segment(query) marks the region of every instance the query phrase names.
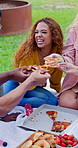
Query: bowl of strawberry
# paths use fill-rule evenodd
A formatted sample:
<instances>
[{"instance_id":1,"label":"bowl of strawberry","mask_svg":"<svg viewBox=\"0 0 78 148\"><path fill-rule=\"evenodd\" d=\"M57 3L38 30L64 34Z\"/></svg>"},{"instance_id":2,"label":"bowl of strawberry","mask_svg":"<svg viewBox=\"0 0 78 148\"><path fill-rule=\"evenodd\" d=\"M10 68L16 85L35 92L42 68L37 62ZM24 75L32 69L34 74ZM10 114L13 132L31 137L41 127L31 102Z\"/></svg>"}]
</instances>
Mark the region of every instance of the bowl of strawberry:
<instances>
[{"instance_id":1,"label":"bowl of strawberry","mask_svg":"<svg viewBox=\"0 0 78 148\"><path fill-rule=\"evenodd\" d=\"M78 148L78 139L77 139L72 135L65 134L62 136L63 135L59 135L56 139L56 148L66 148L64 147L70 148L68 147L74 148Z\"/></svg>"}]
</instances>

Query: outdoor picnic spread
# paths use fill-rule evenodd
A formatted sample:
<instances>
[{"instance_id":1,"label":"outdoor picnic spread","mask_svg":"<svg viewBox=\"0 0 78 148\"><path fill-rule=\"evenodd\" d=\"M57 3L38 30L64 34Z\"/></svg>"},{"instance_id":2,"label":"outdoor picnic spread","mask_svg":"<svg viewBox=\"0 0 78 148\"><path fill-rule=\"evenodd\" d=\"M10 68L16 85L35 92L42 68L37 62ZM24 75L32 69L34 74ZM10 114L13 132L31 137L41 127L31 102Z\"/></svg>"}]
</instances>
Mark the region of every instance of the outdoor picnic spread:
<instances>
[{"instance_id":1,"label":"outdoor picnic spread","mask_svg":"<svg viewBox=\"0 0 78 148\"><path fill-rule=\"evenodd\" d=\"M63 148L78 148L78 100L78 81L78 1L74 0L45 0L40 1L36 0L28 0L30 1L22 0L0 0L0 34L1 38L0 42L0 54L1 58L0 65L0 74L5 73L12 69L14 70L23 67L21 66L26 66L25 70L22 70L21 73L25 74L25 79L24 76L20 76L20 71L16 72L18 73L17 79L12 79L16 85L11 91L14 94L8 95L10 91L6 94L4 90L3 84L11 79L0 78L0 99L1 97L0 110L1 115L0 118L0 148ZM35 82L32 81L38 75L46 76L45 78L36 78ZM17 81L18 77L23 77L25 80ZM39 71L39 75L35 74L32 78L32 73L36 73L34 72ZM42 105L36 106L37 102L42 103ZM56 104L51 105L54 98ZM24 104L20 103L25 99L26 102ZM45 82L43 80L46 80L44 86L42 82ZM48 90L46 93L42 89ZM10 112L6 111L10 108ZM16 88L16 93L13 92ZM35 104L34 101L38 99ZM10 89L10 86L6 87ZM46 100L46 103L42 102ZM29 31L31 33L28 35ZM8 78L11 76L9 74ZM29 80L26 82L27 78ZM32 100L31 98L36 98ZM42 98L44 100L39 100ZM13 83L10 85L13 86ZM4 97L9 96L11 97Z\"/></svg>"},{"instance_id":2,"label":"outdoor picnic spread","mask_svg":"<svg viewBox=\"0 0 78 148\"><path fill-rule=\"evenodd\" d=\"M57 136L62 135L62 136L65 134L72 135L76 138L78 139L78 117L77 112L76 110L63 108L64 107L54 106L45 104L36 109L32 109L32 113L31 114L31 109L29 105L29 110L28 111L25 107L17 106L9 113L9 115L14 113L15 114L19 114L16 119L13 119L16 121L0 121L0 140L5 144L1 146L0 147L15 148L22 148L26 147L26 144L31 144L32 141L32 148L34 148L35 143L39 145L38 141L43 143L45 139L47 145L48 141L50 145L51 146L55 148L55 140ZM53 124L56 122L58 124ZM63 124L66 123L68 124ZM59 124L60 123L62 124Z\"/></svg>"}]
</instances>

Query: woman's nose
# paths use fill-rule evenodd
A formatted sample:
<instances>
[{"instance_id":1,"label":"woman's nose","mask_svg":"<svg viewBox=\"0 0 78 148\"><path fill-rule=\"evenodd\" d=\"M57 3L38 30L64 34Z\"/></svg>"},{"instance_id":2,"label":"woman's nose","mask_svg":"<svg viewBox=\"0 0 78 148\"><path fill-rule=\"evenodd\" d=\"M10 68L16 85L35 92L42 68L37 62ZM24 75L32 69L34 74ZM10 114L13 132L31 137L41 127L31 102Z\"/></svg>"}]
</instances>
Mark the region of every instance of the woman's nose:
<instances>
[{"instance_id":1,"label":"woman's nose","mask_svg":"<svg viewBox=\"0 0 78 148\"><path fill-rule=\"evenodd\" d=\"M39 36L42 36L42 33L40 32L39 31L37 35Z\"/></svg>"}]
</instances>

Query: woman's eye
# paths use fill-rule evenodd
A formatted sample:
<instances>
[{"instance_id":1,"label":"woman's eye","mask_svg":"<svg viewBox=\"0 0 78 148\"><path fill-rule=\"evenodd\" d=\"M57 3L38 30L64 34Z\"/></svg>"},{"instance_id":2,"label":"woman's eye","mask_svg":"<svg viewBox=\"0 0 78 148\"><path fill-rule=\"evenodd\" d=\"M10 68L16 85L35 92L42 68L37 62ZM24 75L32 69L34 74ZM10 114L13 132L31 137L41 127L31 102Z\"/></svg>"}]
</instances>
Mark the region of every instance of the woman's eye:
<instances>
[{"instance_id":1,"label":"woman's eye","mask_svg":"<svg viewBox=\"0 0 78 148\"><path fill-rule=\"evenodd\" d=\"M46 34L48 32L45 31L41 32Z\"/></svg>"},{"instance_id":2,"label":"woman's eye","mask_svg":"<svg viewBox=\"0 0 78 148\"><path fill-rule=\"evenodd\" d=\"M39 32L37 31L35 31L35 34Z\"/></svg>"},{"instance_id":3,"label":"woman's eye","mask_svg":"<svg viewBox=\"0 0 78 148\"><path fill-rule=\"evenodd\" d=\"M47 32L46 31L42 31L41 34L46 34ZM35 30L35 34L38 34L40 32L36 31Z\"/></svg>"}]
</instances>

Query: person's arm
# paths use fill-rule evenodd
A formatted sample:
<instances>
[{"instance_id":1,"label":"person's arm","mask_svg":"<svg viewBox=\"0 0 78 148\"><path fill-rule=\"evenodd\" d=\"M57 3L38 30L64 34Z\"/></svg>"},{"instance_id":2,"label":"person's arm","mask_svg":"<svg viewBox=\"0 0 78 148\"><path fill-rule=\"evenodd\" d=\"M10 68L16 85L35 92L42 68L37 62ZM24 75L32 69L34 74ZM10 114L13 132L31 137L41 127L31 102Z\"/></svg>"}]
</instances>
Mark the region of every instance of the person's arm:
<instances>
[{"instance_id":1,"label":"person's arm","mask_svg":"<svg viewBox=\"0 0 78 148\"><path fill-rule=\"evenodd\" d=\"M73 29L70 29L68 32L66 44L64 46L63 50L62 55L65 60L66 61L74 64L75 60L75 56L76 52L75 50L76 50L75 44L77 39L77 29L76 31L73 27Z\"/></svg>"},{"instance_id":2,"label":"person's arm","mask_svg":"<svg viewBox=\"0 0 78 148\"><path fill-rule=\"evenodd\" d=\"M26 66L22 66L24 67L17 68L11 71L5 72L1 74L0 75L0 85L4 83L9 80L13 80L19 82L23 82L29 75L29 73L25 70L27 70Z\"/></svg>"},{"instance_id":3,"label":"person's arm","mask_svg":"<svg viewBox=\"0 0 78 148\"><path fill-rule=\"evenodd\" d=\"M37 86L41 85L41 86L45 84L47 80L47 78L50 78L50 75L47 73L41 74L40 71L36 71L32 72L30 76L21 84L16 88L7 94L1 97L0 98L0 117L3 117L4 116L9 112L18 104L19 104L19 103L28 89L33 86Z\"/></svg>"}]
</instances>

